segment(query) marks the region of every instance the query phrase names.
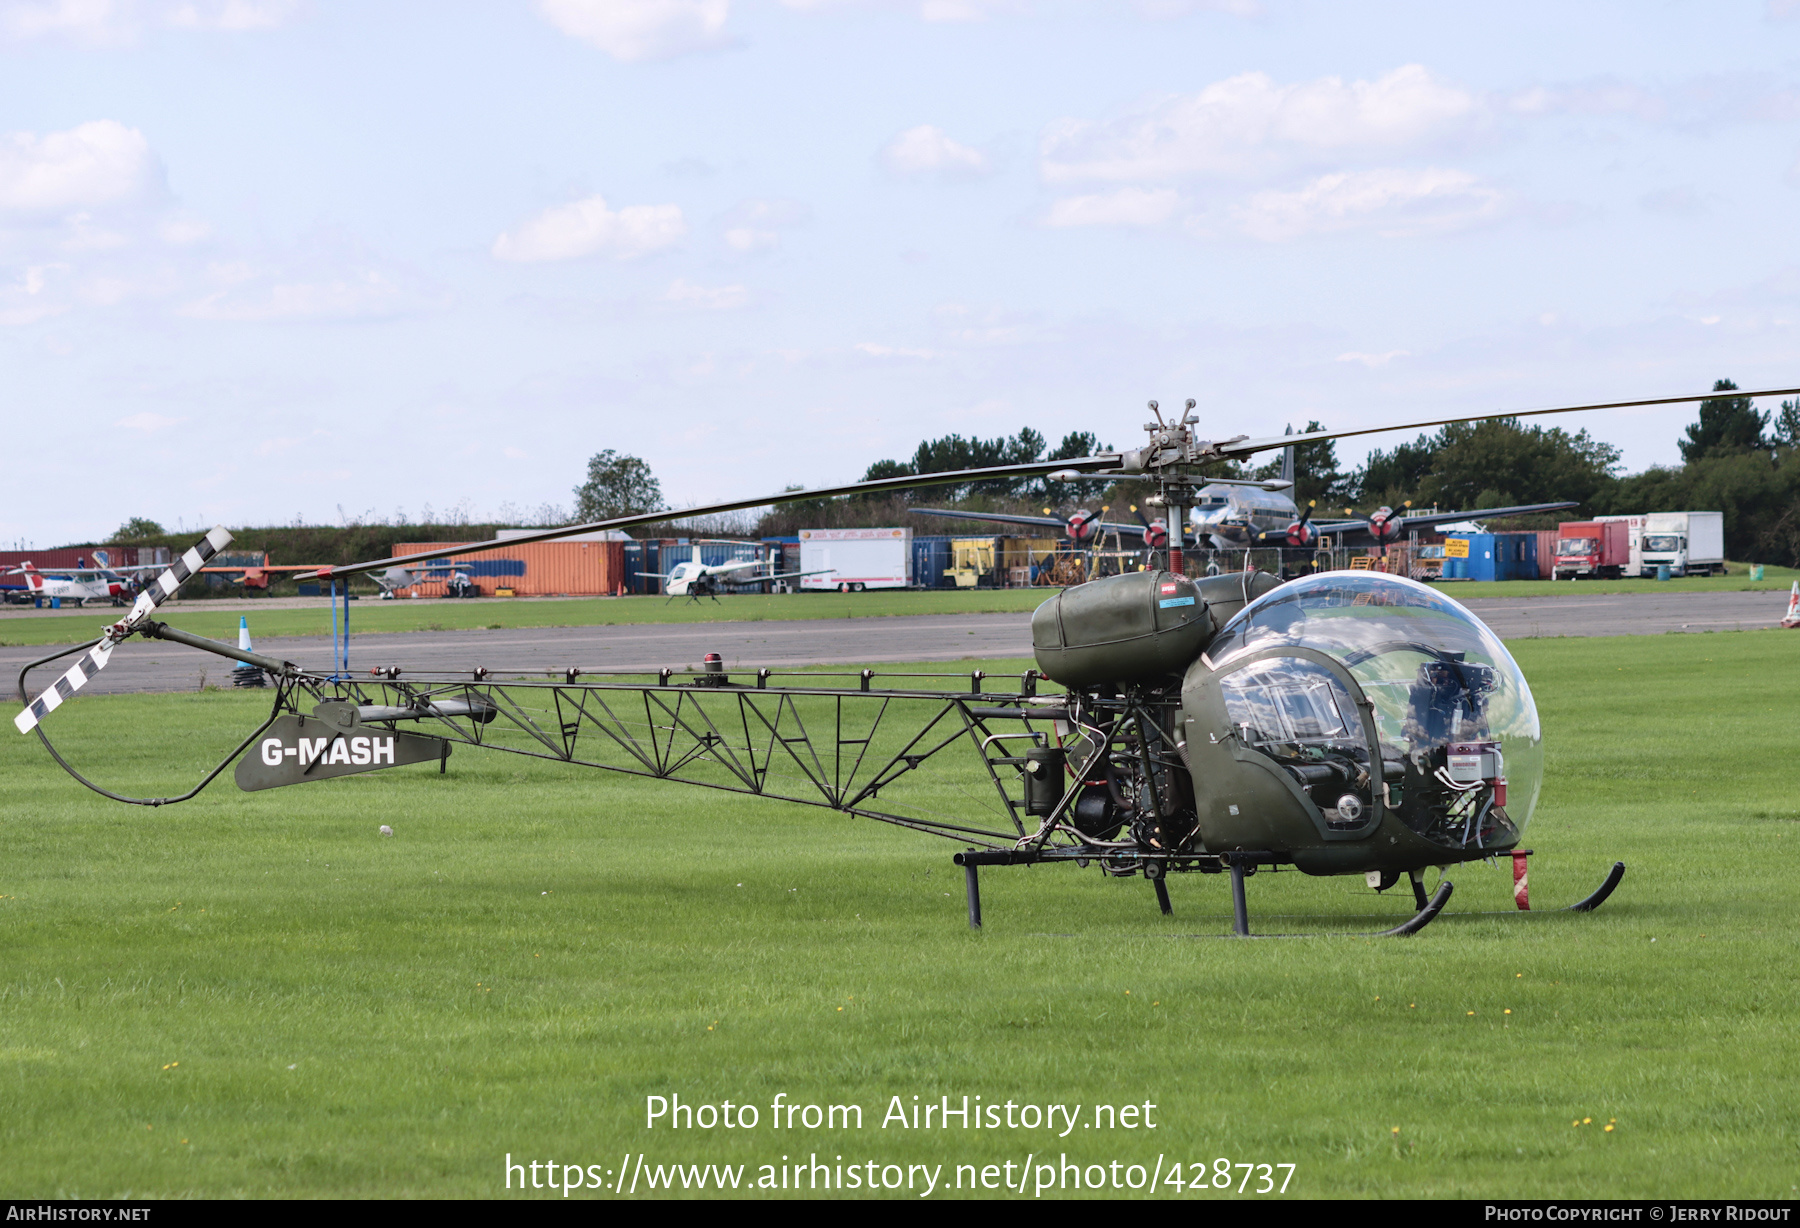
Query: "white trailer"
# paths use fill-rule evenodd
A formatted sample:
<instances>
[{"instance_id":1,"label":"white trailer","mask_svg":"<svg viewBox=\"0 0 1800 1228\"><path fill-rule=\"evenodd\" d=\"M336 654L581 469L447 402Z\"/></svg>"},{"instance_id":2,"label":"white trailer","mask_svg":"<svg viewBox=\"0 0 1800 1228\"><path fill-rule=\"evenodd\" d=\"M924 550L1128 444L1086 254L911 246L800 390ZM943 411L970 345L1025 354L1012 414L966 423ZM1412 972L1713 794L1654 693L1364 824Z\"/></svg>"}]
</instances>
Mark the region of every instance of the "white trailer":
<instances>
[{"instance_id":1,"label":"white trailer","mask_svg":"<svg viewBox=\"0 0 1800 1228\"><path fill-rule=\"evenodd\" d=\"M1626 577L1638 577L1644 574L1642 555L1642 533L1646 515L1604 515L1590 518L1595 522L1625 522L1628 527L1629 558L1623 573Z\"/></svg>"},{"instance_id":2,"label":"white trailer","mask_svg":"<svg viewBox=\"0 0 1800 1228\"><path fill-rule=\"evenodd\" d=\"M878 528L870 529L821 529L800 531L801 571L807 573L799 579L802 590L833 590L846 592L909 587L911 580L912 548L910 528Z\"/></svg>"},{"instance_id":3,"label":"white trailer","mask_svg":"<svg viewBox=\"0 0 1800 1228\"><path fill-rule=\"evenodd\" d=\"M1715 510L1648 514L1644 519L1641 554L1643 574L1654 575L1660 565L1668 565L1671 575L1711 575L1724 573L1723 514Z\"/></svg>"}]
</instances>

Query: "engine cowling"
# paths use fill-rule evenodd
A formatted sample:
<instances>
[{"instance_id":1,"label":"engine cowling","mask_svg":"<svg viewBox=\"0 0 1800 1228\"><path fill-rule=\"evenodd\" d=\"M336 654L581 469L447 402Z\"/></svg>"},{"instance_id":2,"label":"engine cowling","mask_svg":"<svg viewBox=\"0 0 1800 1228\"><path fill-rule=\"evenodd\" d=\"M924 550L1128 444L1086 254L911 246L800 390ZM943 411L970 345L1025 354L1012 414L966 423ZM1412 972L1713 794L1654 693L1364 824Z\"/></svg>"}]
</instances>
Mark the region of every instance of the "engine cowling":
<instances>
[{"instance_id":1,"label":"engine cowling","mask_svg":"<svg viewBox=\"0 0 1800 1228\"><path fill-rule=\"evenodd\" d=\"M1143 571L1114 576L1068 589L1040 605L1031 617L1034 652L1040 672L1065 686L1082 686L1099 682L1135 682L1180 672L1200 654L1217 628L1213 614L1195 581L1166 571Z\"/></svg>"}]
</instances>

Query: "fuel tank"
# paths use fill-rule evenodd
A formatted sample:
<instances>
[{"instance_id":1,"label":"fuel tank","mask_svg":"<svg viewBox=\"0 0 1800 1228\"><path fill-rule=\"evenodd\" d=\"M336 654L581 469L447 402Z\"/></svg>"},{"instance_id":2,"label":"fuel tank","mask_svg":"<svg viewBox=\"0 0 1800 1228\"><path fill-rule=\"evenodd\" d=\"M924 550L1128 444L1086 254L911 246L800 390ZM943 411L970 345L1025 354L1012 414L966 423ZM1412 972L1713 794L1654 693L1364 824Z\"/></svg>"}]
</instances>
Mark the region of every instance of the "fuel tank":
<instances>
[{"instance_id":1,"label":"fuel tank","mask_svg":"<svg viewBox=\"0 0 1800 1228\"><path fill-rule=\"evenodd\" d=\"M1216 626L1222 627L1245 606L1281 584L1280 578L1268 572L1258 571L1225 572L1199 580L1196 586L1212 612Z\"/></svg>"},{"instance_id":2,"label":"fuel tank","mask_svg":"<svg viewBox=\"0 0 1800 1228\"><path fill-rule=\"evenodd\" d=\"M1068 589L1039 606L1032 616L1033 645L1038 668L1047 677L1068 687L1104 682L1131 683L1182 671L1202 653L1218 625L1199 586L1193 580L1165 571L1143 571L1105 578Z\"/></svg>"}]
</instances>

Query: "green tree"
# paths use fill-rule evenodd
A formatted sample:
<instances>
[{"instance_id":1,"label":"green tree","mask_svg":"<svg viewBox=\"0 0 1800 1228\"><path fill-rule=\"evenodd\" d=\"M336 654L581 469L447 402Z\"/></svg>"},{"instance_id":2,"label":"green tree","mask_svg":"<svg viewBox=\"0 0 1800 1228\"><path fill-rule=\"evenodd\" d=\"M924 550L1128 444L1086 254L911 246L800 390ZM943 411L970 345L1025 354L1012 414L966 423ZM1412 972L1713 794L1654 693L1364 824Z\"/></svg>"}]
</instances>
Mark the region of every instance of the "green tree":
<instances>
[{"instance_id":1,"label":"green tree","mask_svg":"<svg viewBox=\"0 0 1800 1228\"><path fill-rule=\"evenodd\" d=\"M953 434L920 443L911 464L911 472L919 475L1029 463L1038 459L1045 448L1045 438L1031 427L1023 427L1016 436L988 439ZM938 487L938 498L957 499L971 494L1001 496L1015 494L1036 484L1031 479L1001 478L961 485Z\"/></svg>"},{"instance_id":2,"label":"green tree","mask_svg":"<svg viewBox=\"0 0 1800 1228\"><path fill-rule=\"evenodd\" d=\"M1678 443L1684 461L1693 462L1710 455L1736 453L1764 449L1770 446L1763 433L1771 415L1757 412L1751 399L1746 397L1718 397L1700 402L1698 421L1686 427L1686 438ZM1715 382L1713 391L1735 391L1739 387L1727 378Z\"/></svg>"},{"instance_id":3,"label":"green tree","mask_svg":"<svg viewBox=\"0 0 1800 1228\"><path fill-rule=\"evenodd\" d=\"M1359 503L1398 506L1416 493L1435 460L1436 445L1432 437L1422 434L1414 442L1397 444L1391 451L1373 450L1361 468L1352 474L1347 483L1349 497Z\"/></svg>"},{"instance_id":4,"label":"green tree","mask_svg":"<svg viewBox=\"0 0 1800 1228\"><path fill-rule=\"evenodd\" d=\"M133 517L120 526L111 536L109 540L113 543L126 543L147 540L166 536L166 530L156 521L141 517Z\"/></svg>"},{"instance_id":5,"label":"green tree","mask_svg":"<svg viewBox=\"0 0 1800 1228\"><path fill-rule=\"evenodd\" d=\"M578 522L600 521L663 510L665 505L659 483L644 460L607 449L588 461L587 480L574 490L576 502L575 517Z\"/></svg>"},{"instance_id":6,"label":"green tree","mask_svg":"<svg viewBox=\"0 0 1800 1228\"><path fill-rule=\"evenodd\" d=\"M1772 439L1773 445L1785 449L1800 448L1800 400L1785 400L1780 403L1779 410L1775 417Z\"/></svg>"},{"instance_id":7,"label":"green tree","mask_svg":"<svg viewBox=\"0 0 1800 1228\"><path fill-rule=\"evenodd\" d=\"M1068 433L1060 443L1047 454L1046 461L1070 460L1112 451L1111 445L1102 445L1096 433L1083 431ZM1054 481L1047 478L1036 484L1035 493L1055 508L1071 500L1078 500L1097 489L1092 483Z\"/></svg>"},{"instance_id":8,"label":"green tree","mask_svg":"<svg viewBox=\"0 0 1800 1228\"><path fill-rule=\"evenodd\" d=\"M1559 427L1523 426L1516 417L1447 425L1438 432L1431 470L1420 483L1415 501L1450 509L1475 509L1485 505L1482 496L1507 504L1570 500L1585 504L1612 481L1620 456L1618 447L1593 439L1586 430L1572 434Z\"/></svg>"}]
</instances>

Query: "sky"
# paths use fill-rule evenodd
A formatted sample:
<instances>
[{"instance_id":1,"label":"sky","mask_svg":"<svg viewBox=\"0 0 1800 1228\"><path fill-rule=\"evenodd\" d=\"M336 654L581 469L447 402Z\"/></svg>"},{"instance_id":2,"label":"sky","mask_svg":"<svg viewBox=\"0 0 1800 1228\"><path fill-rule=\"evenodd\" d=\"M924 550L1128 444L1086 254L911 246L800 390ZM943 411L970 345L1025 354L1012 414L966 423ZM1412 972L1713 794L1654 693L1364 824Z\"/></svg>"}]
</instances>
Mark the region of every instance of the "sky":
<instances>
[{"instance_id":1,"label":"sky","mask_svg":"<svg viewBox=\"0 0 1800 1228\"><path fill-rule=\"evenodd\" d=\"M571 500L589 457L607 448L645 458L675 507L854 480L876 459L907 457L924 437L1089 430L1121 449L1141 442L1146 400L1198 400L1202 432L1216 436L1411 422L1439 415L1706 391L1720 377L1748 388L1800 385L1800 0L1418 4L1309 0L566 0L352 4L313 0L0 0L0 439L13 481L0 511L0 545L44 546L102 537L133 515L184 528L464 516L526 518ZM1690 407L1568 417L1621 449L1626 472L1673 462ZM1345 442L1345 463L1409 435Z\"/></svg>"}]
</instances>

